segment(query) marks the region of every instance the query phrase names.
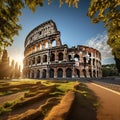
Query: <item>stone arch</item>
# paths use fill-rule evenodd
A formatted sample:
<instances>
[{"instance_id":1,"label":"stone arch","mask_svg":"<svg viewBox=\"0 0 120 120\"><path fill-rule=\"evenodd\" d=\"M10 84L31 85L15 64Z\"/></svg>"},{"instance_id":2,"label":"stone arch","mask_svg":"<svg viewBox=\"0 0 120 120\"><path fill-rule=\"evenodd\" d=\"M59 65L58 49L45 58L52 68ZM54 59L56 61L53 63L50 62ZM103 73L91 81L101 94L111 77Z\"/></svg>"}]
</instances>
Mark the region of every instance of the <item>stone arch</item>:
<instances>
[{"instance_id":1,"label":"stone arch","mask_svg":"<svg viewBox=\"0 0 120 120\"><path fill-rule=\"evenodd\" d=\"M96 74L94 69L93 72L93 77L96 77Z\"/></svg>"},{"instance_id":2,"label":"stone arch","mask_svg":"<svg viewBox=\"0 0 120 120\"><path fill-rule=\"evenodd\" d=\"M47 62L47 55L43 55L43 62Z\"/></svg>"},{"instance_id":3,"label":"stone arch","mask_svg":"<svg viewBox=\"0 0 120 120\"><path fill-rule=\"evenodd\" d=\"M32 62L32 64L35 64L35 57L33 57Z\"/></svg>"},{"instance_id":4,"label":"stone arch","mask_svg":"<svg viewBox=\"0 0 120 120\"><path fill-rule=\"evenodd\" d=\"M58 77L62 78L63 76L63 69L61 68L60 67L57 71L57 77Z\"/></svg>"},{"instance_id":5,"label":"stone arch","mask_svg":"<svg viewBox=\"0 0 120 120\"><path fill-rule=\"evenodd\" d=\"M74 60L77 61L79 61L79 55L77 54L74 55Z\"/></svg>"},{"instance_id":6,"label":"stone arch","mask_svg":"<svg viewBox=\"0 0 120 120\"><path fill-rule=\"evenodd\" d=\"M37 70L37 78L40 78L40 70Z\"/></svg>"},{"instance_id":7,"label":"stone arch","mask_svg":"<svg viewBox=\"0 0 120 120\"><path fill-rule=\"evenodd\" d=\"M89 74L92 79L92 72L90 68L89 70Z\"/></svg>"},{"instance_id":8,"label":"stone arch","mask_svg":"<svg viewBox=\"0 0 120 120\"><path fill-rule=\"evenodd\" d=\"M66 71L66 77L72 77L72 72L71 68L67 68Z\"/></svg>"},{"instance_id":9,"label":"stone arch","mask_svg":"<svg viewBox=\"0 0 120 120\"><path fill-rule=\"evenodd\" d=\"M55 61L55 55L56 54L52 53L51 52L50 61Z\"/></svg>"},{"instance_id":10,"label":"stone arch","mask_svg":"<svg viewBox=\"0 0 120 120\"><path fill-rule=\"evenodd\" d=\"M41 57L39 55L37 58L37 63L40 63L41 61Z\"/></svg>"},{"instance_id":11,"label":"stone arch","mask_svg":"<svg viewBox=\"0 0 120 120\"><path fill-rule=\"evenodd\" d=\"M56 40L53 40L52 43L52 47L55 47L56 45Z\"/></svg>"},{"instance_id":12,"label":"stone arch","mask_svg":"<svg viewBox=\"0 0 120 120\"><path fill-rule=\"evenodd\" d=\"M83 74L86 79L86 70L85 69L81 70L83 71Z\"/></svg>"},{"instance_id":13,"label":"stone arch","mask_svg":"<svg viewBox=\"0 0 120 120\"><path fill-rule=\"evenodd\" d=\"M50 78L54 78L54 69L51 68L50 71Z\"/></svg>"},{"instance_id":14,"label":"stone arch","mask_svg":"<svg viewBox=\"0 0 120 120\"><path fill-rule=\"evenodd\" d=\"M43 69L42 74L42 78L46 78L46 69Z\"/></svg>"},{"instance_id":15,"label":"stone arch","mask_svg":"<svg viewBox=\"0 0 120 120\"><path fill-rule=\"evenodd\" d=\"M45 43L45 48L46 48L50 47L48 46L48 42Z\"/></svg>"},{"instance_id":16,"label":"stone arch","mask_svg":"<svg viewBox=\"0 0 120 120\"><path fill-rule=\"evenodd\" d=\"M79 69L75 69L76 74L76 78L77 76L79 79L80 75L80 70Z\"/></svg>"},{"instance_id":17,"label":"stone arch","mask_svg":"<svg viewBox=\"0 0 120 120\"><path fill-rule=\"evenodd\" d=\"M58 55L58 59L59 61L63 60L63 53L61 51Z\"/></svg>"},{"instance_id":18,"label":"stone arch","mask_svg":"<svg viewBox=\"0 0 120 120\"><path fill-rule=\"evenodd\" d=\"M32 78L34 78L34 70L32 70L31 77Z\"/></svg>"}]
</instances>

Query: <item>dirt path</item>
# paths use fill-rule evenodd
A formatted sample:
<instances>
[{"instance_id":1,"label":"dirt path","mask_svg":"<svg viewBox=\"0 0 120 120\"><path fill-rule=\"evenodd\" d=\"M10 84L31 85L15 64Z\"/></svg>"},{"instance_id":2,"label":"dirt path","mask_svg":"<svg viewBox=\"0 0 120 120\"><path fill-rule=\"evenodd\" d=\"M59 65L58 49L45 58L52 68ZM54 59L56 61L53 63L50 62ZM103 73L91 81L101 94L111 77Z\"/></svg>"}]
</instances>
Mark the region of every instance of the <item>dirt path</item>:
<instances>
[{"instance_id":1,"label":"dirt path","mask_svg":"<svg viewBox=\"0 0 120 120\"><path fill-rule=\"evenodd\" d=\"M108 89L104 89L104 88L97 85L93 83L87 82L89 83L85 83L90 89L94 91L99 98L101 106L98 108L97 113L97 120L120 120L120 95L119 93L117 94Z\"/></svg>"},{"instance_id":2,"label":"dirt path","mask_svg":"<svg viewBox=\"0 0 120 120\"><path fill-rule=\"evenodd\" d=\"M11 101L19 98L20 97L24 96L25 90L24 92L20 92L13 94L0 97L0 107L5 103L3 102Z\"/></svg>"},{"instance_id":3,"label":"dirt path","mask_svg":"<svg viewBox=\"0 0 120 120\"><path fill-rule=\"evenodd\" d=\"M30 105L23 107L22 107L17 110L16 109L9 113L10 114L5 114L1 116L0 115L0 120L7 120L11 118L21 114L27 111L28 110L36 110L38 107L46 102L47 98L45 99L44 99L40 101L38 101Z\"/></svg>"}]
</instances>

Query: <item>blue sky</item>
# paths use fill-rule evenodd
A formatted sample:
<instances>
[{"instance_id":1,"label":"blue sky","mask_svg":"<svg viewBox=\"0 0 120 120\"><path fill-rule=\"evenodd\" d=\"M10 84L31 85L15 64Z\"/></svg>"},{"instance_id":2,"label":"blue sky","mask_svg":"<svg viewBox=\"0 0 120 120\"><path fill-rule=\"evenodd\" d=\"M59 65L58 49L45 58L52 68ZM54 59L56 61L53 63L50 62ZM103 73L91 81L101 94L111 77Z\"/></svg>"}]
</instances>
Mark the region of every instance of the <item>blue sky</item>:
<instances>
[{"instance_id":1,"label":"blue sky","mask_svg":"<svg viewBox=\"0 0 120 120\"><path fill-rule=\"evenodd\" d=\"M26 7L23 9L22 10L22 16L20 16L19 24L21 24L22 28L22 29L19 33L19 35L14 37L15 40L12 46L10 47L8 47L8 52L10 59L14 59L20 63L18 64L22 64L23 59L24 55L24 42L26 37L30 31L40 24L51 19L56 23L57 27L57 28L61 33L61 39L63 44L67 44L70 47L76 45L74 46L81 45L87 45L91 47L93 47L101 51L103 56L102 63L105 64L110 63L114 63L113 59L111 55L111 51L109 47L106 43L107 37L106 30L104 27L103 23L93 24L92 25L91 21L89 17L87 17L87 12L89 5L89 1L82 0L79 2L79 6L78 8L70 7L64 4L62 7L59 7L59 5L58 1L53 2L50 6L46 2L43 7L37 7L36 12L33 13L33 12Z\"/></svg>"}]
</instances>

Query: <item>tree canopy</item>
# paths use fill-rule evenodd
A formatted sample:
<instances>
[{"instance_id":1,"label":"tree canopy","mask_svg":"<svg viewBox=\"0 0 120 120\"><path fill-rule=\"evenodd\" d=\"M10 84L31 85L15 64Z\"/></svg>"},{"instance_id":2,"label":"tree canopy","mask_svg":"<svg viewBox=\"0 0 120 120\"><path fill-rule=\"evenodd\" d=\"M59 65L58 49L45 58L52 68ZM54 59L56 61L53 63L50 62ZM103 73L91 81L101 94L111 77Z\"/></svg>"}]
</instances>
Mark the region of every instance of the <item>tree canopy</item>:
<instances>
[{"instance_id":1,"label":"tree canopy","mask_svg":"<svg viewBox=\"0 0 120 120\"><path fill-rule=\"evenodd\" d=\"M120 60L120 0L91 0L90 2L90 6L89 6L87 15L90 17L93 23L97 23L101 21L105 23L104 24L107 29L108 35L108 39L107 43L109 44L112 49L112 53L115 57L116 59ZM26 5L33 11L35 11L37 5L38 6L43 6L45 1L46 0L0 0L0 53L2 47L5 47L12 44L14 35L18 35L18 33L21 28L22 27L18 24L19 18L19 16L22 14L21 9ZM61 6L64 4L66 4L71 7L72 6L77 8L78 6L79 0L59 0L60 7ZM48 4L50 4L55 1L53 0L47 0L48 2Z\"/></svg>"}]
</instances>

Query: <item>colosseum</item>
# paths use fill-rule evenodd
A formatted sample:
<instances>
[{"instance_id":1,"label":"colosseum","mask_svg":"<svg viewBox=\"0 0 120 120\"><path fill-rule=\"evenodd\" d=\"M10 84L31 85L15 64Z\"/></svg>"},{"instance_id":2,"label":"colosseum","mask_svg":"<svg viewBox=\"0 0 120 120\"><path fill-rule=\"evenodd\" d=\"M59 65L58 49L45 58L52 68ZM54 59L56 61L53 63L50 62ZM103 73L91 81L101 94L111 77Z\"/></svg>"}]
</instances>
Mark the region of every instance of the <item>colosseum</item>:
<instances>
[{"instance_id":1,"label":"colosseum","mask_svg":"<svg viewBox=\"0 0 120 120\"><path fill-rule=\"evenodd\" d=\"M101 55L99 51L93 48L85 46L79 45L76 47L74 46L70 48L65 44L63 46L60 37L60 33L57 29L55 22L53 20L49 20L49 21L43 23L38 26L31 31L27 36L25 40L24 47L25 47L24 54L24 58L23 77L26 78L42 79L44 78L48 79L49 78L58 78L56 79L63 78L83 78L102 77L101 66Z\"/></svg>"}]
</instances>

